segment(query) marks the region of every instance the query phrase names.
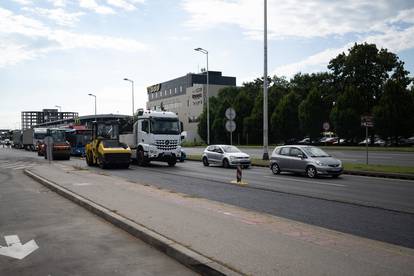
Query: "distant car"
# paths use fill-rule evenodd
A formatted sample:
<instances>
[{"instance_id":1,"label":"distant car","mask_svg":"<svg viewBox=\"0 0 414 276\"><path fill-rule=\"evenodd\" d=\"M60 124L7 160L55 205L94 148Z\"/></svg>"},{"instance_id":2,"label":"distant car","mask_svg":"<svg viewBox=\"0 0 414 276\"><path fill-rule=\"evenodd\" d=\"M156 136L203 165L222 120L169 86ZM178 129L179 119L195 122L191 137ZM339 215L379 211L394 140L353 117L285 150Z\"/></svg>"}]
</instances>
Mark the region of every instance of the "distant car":
<instances>
[{"instance_id":1,"label":"distant car","mask_svg":"<svg viewBox=\"0 0 414 276\"><path fill-rule=\"evenodd\" d=\"M203 165L208 166L211 164L217 164L221 165L226 168L232 167L240 165L244 168L248 168L251 164L251 160L249 155L240 151L237 147L230 145L209 145L204 151L202 157Z\"/></svg>"},{"instance_id":2,"label":"distant car","mask_svg":"<svg viewBox=\"0 0 414 276\"><path fill-rule=\"evenodd\" d=\"M283 171L304 174L310 178L313 178L319 175L329 175L335 178L342 174L343 170L342 162L340 160L333 158L328 154L318 147L301 145L294 145L290 146L280 146L275 148L271 155L270 168L274 174L278 174Z\"/></svg>"}]
</instances>

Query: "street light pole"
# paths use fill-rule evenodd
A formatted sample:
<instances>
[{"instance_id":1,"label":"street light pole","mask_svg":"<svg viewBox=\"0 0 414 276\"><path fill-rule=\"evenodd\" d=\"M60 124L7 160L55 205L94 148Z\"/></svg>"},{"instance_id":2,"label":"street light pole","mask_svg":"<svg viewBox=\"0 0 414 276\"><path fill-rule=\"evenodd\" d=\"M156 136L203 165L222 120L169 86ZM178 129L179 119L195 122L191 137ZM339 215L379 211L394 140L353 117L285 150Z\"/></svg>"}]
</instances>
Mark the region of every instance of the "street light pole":
<instances>
[{"instance_id":1,"label":"street light pole","mask_svg":"<svg viewBox=\"0 0 414 276\"><path fill-rule=\"evenodd\" d=\"M58 108L59 108L59 112L60 114L58 114L58 119L63 119L63 115L61 113L62 111L61 110L61 106L57 105L54 106Z\"/></svg>"},{"instance_id":2,"label":"street light pole","mask_svg":"<svg viewBox=\"0 0 414 276\"><path fill-rule=\"evenodd\" d=\"M207 145L211 144L210 143L210 129L209 102L209 68L208 55L208 51L202 48L196 48L195 51L198 51L206 55L206 63L207 69L206 67L207 72L206 79L207 77L206 86L206 100L207 118Z\"/></svg>"},{"instance_id":3,"label":"street light pole","mask_svg":"<svg viewBox=\"0 0 414 276\"><path fill-rule=\"evenodd\" d=\"M267 0L264 0L264 71L263 94L263 160L269 160L268 149L268 93L267 70Z\"/></svg>"},{"instance_id":4,"label":"street light pole","mask_svg":"<svg viewBox=\"0 0 414 276\"><path fill-rule=\"evenodd\" d=\"M95 99L95 120L97 123L97 99L96 95L90 93L87 95L94 97Z\"/></svg>"},{"instance_id":5,"label":"street light pole","mask_svg":"<svg viewBox=\"0 0 414 276\"><path fill-rule=\"evenodd\" d=\"M135 110L134 107L134 81L127 78L124 78L125 81L127 81L131 82L132 86L132 116L134 117Z\"/></svg>"}]
</instances>

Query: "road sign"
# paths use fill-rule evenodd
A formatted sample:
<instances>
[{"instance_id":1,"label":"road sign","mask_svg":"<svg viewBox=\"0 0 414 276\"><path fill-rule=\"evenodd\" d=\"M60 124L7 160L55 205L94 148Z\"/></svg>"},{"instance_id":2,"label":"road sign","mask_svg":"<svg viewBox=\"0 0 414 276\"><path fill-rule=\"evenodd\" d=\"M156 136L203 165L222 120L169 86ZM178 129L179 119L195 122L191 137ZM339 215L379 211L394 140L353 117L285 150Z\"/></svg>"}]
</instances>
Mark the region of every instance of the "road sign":
<instances>
[{"instance_id":1,"label":"road sign","mask_svg":"<svg viewBox=\"0 0 414 276\"><path fill-rule=\"evenodd\" d=\"M236 116L236 113L234 109L230 107L231 108L227 108L225 112L225 115L228 120L234 120Z\"/></svg>"},{"instance_id":2,"label":"road sign","mask_svg":"<svg viewBox=\"0 0 414 276\"><path fill-rule=\"evenodd\" d=\"M234 132L236 129L236 125L235 121L231 120L229 120L227 121L225 126L227 131L230 132Z\"/></svg>"},{"instance_id":3,"label":"road sign","mask_svg":"<svg viewBox=\"0 0 414 276\"><path fill-rule=\"evenodd\" d=\"M330 124L328 122L324 122L323 124L323 128L326 132L327 131L330 129Z\"/></svg>"},{"instance_id":4,"label":"road sign","mask_svg":"<svg viewBox=\"0 0 414 276\"><path fill-rule=\"evenodd\" d=\"M366 127L372 127L374 126L373 121L373 116L361 116L361 126Z\"/></svg>"},{"instance_id":5,"label":"road sign","mask_svg":"<svg viewBox=\"0 0 414 276\"><path fill-rule=\"evenodd\" d=\"M16 235L14 235L4 236L7 246L4 247L0 246L0 255L2 255L18 259L20 260L24 258L39 248L35 241L33 240L30 241L23 245L22 245L18 236Z\"/></svg>"}]
</instances>

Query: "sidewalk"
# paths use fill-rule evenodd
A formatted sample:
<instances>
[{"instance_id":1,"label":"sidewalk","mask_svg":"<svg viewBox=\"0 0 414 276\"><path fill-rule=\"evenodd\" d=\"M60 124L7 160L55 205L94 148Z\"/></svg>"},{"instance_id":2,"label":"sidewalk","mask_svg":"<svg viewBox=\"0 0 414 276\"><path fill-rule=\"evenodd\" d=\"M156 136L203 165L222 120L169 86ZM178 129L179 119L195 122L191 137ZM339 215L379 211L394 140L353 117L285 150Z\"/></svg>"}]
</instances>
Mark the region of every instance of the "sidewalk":
<instances>
[{"instance_id":1,"label":"sidewalk","mask_svg":"<svg viewBox=\"0 0 414 276\"><path fill-rule=\"evenodd\" d=\"M255 212L224 204L155 188L144 183L140 184L138 178L135 184L116 177L105 175L105 171L97 173L86 170L77 170L72 167L58 164L33 167L26 173L115 224L146 241L195 270L203 274L252 275L412 275L414 268L414 250L354 236L269 215Z\"/></svg>"}]
</instances>

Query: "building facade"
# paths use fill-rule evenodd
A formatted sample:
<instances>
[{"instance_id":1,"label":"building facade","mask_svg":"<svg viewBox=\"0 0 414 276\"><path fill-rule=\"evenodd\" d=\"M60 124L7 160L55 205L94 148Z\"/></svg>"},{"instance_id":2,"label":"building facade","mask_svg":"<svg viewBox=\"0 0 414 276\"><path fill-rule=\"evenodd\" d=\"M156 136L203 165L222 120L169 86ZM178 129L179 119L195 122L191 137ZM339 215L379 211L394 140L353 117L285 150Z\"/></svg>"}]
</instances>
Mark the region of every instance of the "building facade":
<instances>
[{"instance_id":1,"label":"building facade","mask_svg":"<svg viewBox=\"0 0 414 276\"><path fill-rule=\"evenodd\" d=\"M33 127L33 126L49 122L57 121L59 120L72 119L78 117L78 113L76 112L58 112L58 109L44 109L41 111L22 111L21 114L21 122L22 130L28 129Z\"/></svg>"},{"instance_id":2,"label":"building facade","mask_svg":"<svg viewBox=\"0 0 414 276\"><path fill-rule=\"evenodd\" d=\"M193 142L201 141L197 131L199 118L206 103L207 79L207 72L203 72L199 74L190 73L184 76L158 84L147 87L148 96L147 109L155 110L159 110L163 109L167 111L171 111L177 113L180 120L183 124L184 129L187 133L187 140ZM236 86L236 77L222 76L222 72L213 71L209 71L209 97L217 96L220 89L231 86Z\"/></svg>"}]
</instances>

